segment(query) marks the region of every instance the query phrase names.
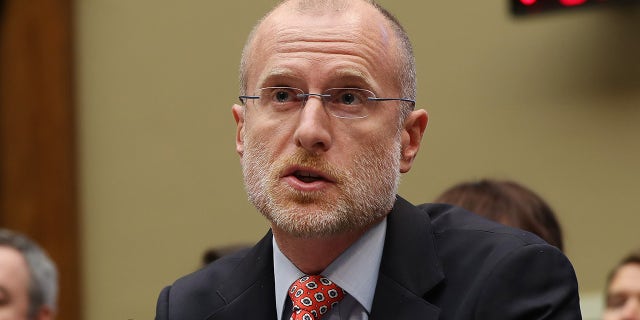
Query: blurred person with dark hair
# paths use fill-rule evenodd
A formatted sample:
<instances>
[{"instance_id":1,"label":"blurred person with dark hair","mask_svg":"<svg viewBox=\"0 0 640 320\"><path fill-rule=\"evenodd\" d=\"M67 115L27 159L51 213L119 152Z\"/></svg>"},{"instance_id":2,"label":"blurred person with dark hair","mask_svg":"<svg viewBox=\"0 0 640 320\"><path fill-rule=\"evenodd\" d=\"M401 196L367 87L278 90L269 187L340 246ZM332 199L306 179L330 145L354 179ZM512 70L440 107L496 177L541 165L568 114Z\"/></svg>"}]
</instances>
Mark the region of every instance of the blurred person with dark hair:
<instances>
[{"instance_id":1,"label":"blurred person with dark hair","mask_svg":"<svg viewBox=\"0 0 640 320\"><path fill-rule=\"evenodd\" d=\"M640 249L637 249L621 260L613 269L607 278L606 286L605 309L603 316L603 320L640 320Z\"/></svg>"},{"instance_id":2,"label":"blurred person with dark hair","mask_svg":"<svg viewBox=\"0 0 640 320\"><path fill-rule=\"evenodd\" d=\"M45 252L34 242L25 236L6 229L0 229L0 320L49 320L55 318L58 287L57 272L55 265Z\"/></svg>"},{"instance_id":3,"label":"blurred person with dark hair","mask_svg":"<svg viewBox=\"0 0 640 320\"><path fill-rule=\"evenodd\" d=\"M550 244L564 251L562 229L554 212L548 204L536 193L522 185L513 181L504 180L482 179L477 181L459 183L448 189L436 198L434 202L453 204L500 223L534 233Z\"/></svg>"}]
</instances>

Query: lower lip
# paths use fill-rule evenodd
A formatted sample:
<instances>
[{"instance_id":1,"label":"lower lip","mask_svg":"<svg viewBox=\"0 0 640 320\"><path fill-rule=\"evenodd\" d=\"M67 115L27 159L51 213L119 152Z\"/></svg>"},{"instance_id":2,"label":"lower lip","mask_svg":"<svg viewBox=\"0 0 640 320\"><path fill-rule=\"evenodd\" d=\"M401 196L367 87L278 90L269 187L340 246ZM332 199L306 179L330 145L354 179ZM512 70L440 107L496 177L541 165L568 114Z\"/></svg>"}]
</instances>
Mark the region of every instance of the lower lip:
<instances>
[{"instance_id":1,"label":"lower lip","mask_svg":"<svg viewBox=\"0 0 640 320\"><path fill-rule=\"evenodd\" d=\"M325 180L320 180L308 183L302 181L298 179L294 176L287 176L282 178L283 181L293 188L300 191L305 191L309 192L314 191L318 191L326 188L332 183Z\"/></svg>"}]
</instances>

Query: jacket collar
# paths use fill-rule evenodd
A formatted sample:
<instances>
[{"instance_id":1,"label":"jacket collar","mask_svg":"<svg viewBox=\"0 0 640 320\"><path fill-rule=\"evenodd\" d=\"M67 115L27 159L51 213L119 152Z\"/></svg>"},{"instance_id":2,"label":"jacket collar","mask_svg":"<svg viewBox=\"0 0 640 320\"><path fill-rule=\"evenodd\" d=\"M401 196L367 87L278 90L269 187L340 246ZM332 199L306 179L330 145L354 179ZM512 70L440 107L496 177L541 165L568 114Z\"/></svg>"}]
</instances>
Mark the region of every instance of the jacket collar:
<instances>
[{"instance_id":1,"label":"jacket collar","mask_svg":"<svg viewBox=\"0 0 640 320\"><path fill-rule=\"evenodd\" d=\"M440 312L439 308L425 300L428 295L444 277L438 258L430 219L428 215L405 200L398 196L393 209L388 217L387 232L376 290L370 319L415 319L418 315L422 319L437 319Z\"/></svg>"},{"instance_id":2,"label":"jacket collar","mask_svg":"<svg viewBox=\"0 0 640 320\"><path fill-rule=\"evenodd\" d=\"M273 258L272 235L270 230L265 237L254 247L240 263L225 282L217 289L216 293L226 304L215 311L205 319L207 320L238 319L276 319L274 291Z\"/></svg>"},{"instance_id":3,"label":"jacket collar","mask_svg":"<svg viewBox=\"0 0 640 320\"><path fill-rule=\"evenodd\" d=\"M437 319L440 312L439 308L425 300L429 294L444 277L438 259L429 216L424 212L398 196L393 209L388 217L386 238L370 319L425 319ZM226 304L212 313L206 320L241 319L276 319L274 287L272 234L270 230L265 237L251 250L220 288L216 292Z\"/></svg>"}]
</instances>

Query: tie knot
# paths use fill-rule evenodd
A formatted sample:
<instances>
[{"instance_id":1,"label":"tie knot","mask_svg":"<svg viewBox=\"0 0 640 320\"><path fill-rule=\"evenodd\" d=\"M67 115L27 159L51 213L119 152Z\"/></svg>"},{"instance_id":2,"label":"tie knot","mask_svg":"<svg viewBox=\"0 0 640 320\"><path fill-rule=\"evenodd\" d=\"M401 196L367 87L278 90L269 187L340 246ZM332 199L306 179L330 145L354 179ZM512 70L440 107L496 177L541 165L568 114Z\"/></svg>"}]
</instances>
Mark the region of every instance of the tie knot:
<instances>
[{"instance_id":1,"label":"tie knot","mask_svg":"<svg viewBox=\"0 0 640 320\"><path fill-rule=\"evenodd\" d=\"M294 282L289 289L289 295L293 304L293 312L290 320L318 320L339 302L344 296L344 291L329 279L321 275L314 275L310 276L304 276Z\"/></svg>"}]
</instances>

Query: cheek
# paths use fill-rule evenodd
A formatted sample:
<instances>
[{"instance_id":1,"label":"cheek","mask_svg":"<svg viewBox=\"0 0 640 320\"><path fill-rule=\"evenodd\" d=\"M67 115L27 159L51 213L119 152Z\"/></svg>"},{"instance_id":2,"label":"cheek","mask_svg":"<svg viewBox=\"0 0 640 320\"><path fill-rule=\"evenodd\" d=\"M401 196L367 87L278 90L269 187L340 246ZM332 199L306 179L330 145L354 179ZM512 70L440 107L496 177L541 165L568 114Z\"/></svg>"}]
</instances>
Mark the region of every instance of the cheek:
<instances>
[{"instance_id":1,"label":"cheek","mask_svg":"<svg viewBox=\"0 0 640 320\"><path fill-rule=\"evenodd\" d=\"M339 149L339 154L344 154L345 157L357 154L364 156L373 149L378 149L381 147L390 147L394 146L398 138L398 132L396 123L385 123L374 125L370 122L356 123L349 123L347 122L345 126L335 131L337 136L334 141L334 148Z\"/></svg>"},{"instance_id":2,"label":"cheek","mask_svg":"<svg viewBox=\"0 0 640 320\"><path fill-rule=\"evenodd\" d=\"M279 137L285 135L290 135L296 123L294 119L289 119L285 118L279 119L275 119L263 116L258 113L252 113L248 112L245 121L244 130L246 135L263 138Z\"/></svg>"},{"instance_id":3,"label":"cheek","mask_svg":"<svg viewBox=\"0 0 640 320\"><path fill-rule=\"evenodd\" d=\"M245 127L244 142L245 148L253 148L255 152L259 152L264 157L271 158L274 154L276 155L283 152L292 141L292 133L287 128L287 124L282 124L266 122L256 123Z\"/></svg>"},{"instance_id":4,"label":"cheek","mask_svg":"<svg viewBox=\"0 0 640 320\"><path fill-rule=\"evenodd\" d=\"M349 136L350 144L355 145L361 144L365 144L388 145L394 143L398 138L398 133L399 133L397 125L394 123L385 123L380 125L362 130L355 130L353 129L346 132L352 132Z\"/></svg>"}]
</instances>

